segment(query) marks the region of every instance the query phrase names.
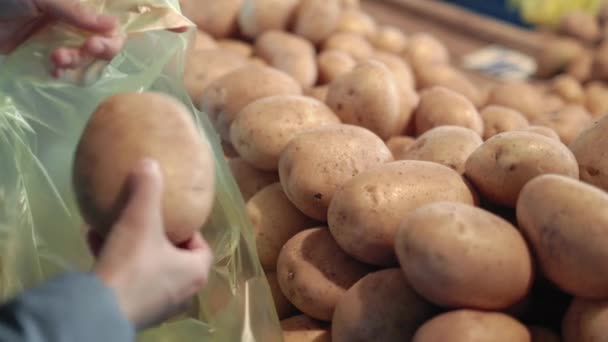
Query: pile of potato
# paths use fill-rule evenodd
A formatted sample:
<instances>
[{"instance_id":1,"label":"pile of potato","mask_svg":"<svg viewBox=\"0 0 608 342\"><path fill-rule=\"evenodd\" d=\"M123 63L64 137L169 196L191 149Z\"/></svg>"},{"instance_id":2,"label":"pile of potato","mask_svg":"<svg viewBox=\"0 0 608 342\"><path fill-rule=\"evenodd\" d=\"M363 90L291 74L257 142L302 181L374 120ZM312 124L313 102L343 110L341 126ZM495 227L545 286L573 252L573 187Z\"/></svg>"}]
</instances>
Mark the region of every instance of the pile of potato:
<instances>
[{"instance_id":1,"label":"pile of potato","mask_svg":"<svg viewBox=\"0 0 608 342\"><path fill-rule=\"evenodd\" d=\"M603 84L591 84L586 93L576 78L561 75L549 88L515 81L483 90L452 64L448 50L440 41L426 33L407 34L394 27L380 25L351 0L182 0L183 10L200 28L189 54L184 81L195 104L209 116L222 140L230 166L244 197L255 232L259 257L268 277L287 342L320 341L563 341L574 342L608 340L608 274L602 265L608 261L608 130Z\"/></svg>"}]
</instances>

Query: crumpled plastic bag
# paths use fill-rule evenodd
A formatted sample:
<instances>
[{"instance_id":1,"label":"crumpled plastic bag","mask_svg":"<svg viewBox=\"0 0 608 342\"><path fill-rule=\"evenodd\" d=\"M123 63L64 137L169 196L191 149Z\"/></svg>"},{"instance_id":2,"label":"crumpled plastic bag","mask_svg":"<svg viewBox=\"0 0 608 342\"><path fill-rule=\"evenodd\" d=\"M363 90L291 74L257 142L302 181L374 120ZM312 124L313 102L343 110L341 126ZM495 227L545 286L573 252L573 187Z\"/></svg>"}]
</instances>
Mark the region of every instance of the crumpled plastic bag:
<instances>
[{"instance_id":1,"label":"crumpled plastic bag","mask_svg":"<svg viewBox=\"0 0 608 342\"><path fill-rule=\"evenodd\" d=\"M206 115L195 110L182 84L183 62L192 33L176 34L166 30L192 24L181 16L177 0L92 0L86 2L98 10L117 15L121 20L123 30L129 37L124 51L110 63L92 61L57 81L50 76L49 54L56 46L75 45L85 40L87 35L63 24L56 24L38 33L6 58L0 70L0 297L6 298L66 271L89 271L93 261L86 245L83 223L78 211L71 185L71 166L76 144L89 116L103 99L120 92L152 90L172 94L190 107L201 130L205 132L215 153L217 169L217 197L211 219L202 231L214 250L216 259L207 287L198 296L188 312L142 334L139 339L146 342L235 341L268 342L283 341L270 290L257 256L253 234L244 209L244 203L225 161L219 140Z\"/></svg>"}]
</instances>

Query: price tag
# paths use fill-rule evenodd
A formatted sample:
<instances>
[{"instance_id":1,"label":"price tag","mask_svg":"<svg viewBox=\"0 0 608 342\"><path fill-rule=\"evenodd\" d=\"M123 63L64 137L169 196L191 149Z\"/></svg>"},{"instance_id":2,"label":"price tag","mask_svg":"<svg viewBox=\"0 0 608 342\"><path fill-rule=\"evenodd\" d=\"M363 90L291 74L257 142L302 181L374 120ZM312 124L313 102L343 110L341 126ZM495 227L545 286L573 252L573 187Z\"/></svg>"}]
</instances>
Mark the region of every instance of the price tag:
<instances>
[{"instance_id":1,"label":"price tag","mask_svg":"<svg viewBox=\"0 0 608 342\"><path fill-rule=\"evenodd\" d=\"M524 80L535 74L537 67L535 59L529 56L513 50L500 46L492 45L472 53L463 57L462 63L465 68L487 74L492 77L504 80Z\"/></svg>"}]
</instances>

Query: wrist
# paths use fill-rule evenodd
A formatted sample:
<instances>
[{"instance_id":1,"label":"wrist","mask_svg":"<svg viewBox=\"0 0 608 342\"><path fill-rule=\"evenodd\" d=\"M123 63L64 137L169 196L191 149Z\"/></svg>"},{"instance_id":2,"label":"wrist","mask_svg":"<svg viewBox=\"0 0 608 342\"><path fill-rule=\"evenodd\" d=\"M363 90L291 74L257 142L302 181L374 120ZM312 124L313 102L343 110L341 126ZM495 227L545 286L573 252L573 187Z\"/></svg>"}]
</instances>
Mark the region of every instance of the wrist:
<instances>
[{"instance_id":1,"label":"wrist","mask_svg":"<svg viewBox=\"0 0 608 342\"><path fill-rule=\"evenodd\" d=\"M139 328L134 316L133 310L130 304L128 296L125 293L124 284L123 286L119 276L113 272L109 272L103 269L97 268L93 271L96 275L107 288L111 290L115 297L117 305L124 318L132 324L137 328Z\"/></svg>"}]
</instances>

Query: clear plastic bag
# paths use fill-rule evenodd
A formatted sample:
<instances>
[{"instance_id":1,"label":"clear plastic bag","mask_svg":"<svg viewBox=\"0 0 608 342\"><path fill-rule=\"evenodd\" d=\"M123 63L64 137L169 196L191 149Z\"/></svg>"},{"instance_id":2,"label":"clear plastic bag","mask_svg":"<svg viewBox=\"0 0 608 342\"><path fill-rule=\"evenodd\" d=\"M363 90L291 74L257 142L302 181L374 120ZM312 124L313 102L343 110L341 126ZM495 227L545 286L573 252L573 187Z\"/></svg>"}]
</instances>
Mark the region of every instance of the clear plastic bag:
<instances>
[{"instance_id":1,"label":"clear plastic bag","mask_svg":"<svg viewBox=\"0 0 608 342\"><path fill-rule=\"evenodd\" d=\"M0 293L3 299L66 271L85 271L90 269L92 259L86 245L82 220L78 212L71 186L71 164L76 144L89 116L103 99L120 92L152 90L165 92L179 98L192 109L201 130L205 132L215 152L217 169L217 195L214 212L203 232L215 252L216 260L207 288L201 292L189 313L143 333L139 340L148 342L231 341L272 342L282 340L278 320L268 284L258 260L252 232L245 213L243 201L228 168L216 133L205 115L196 111L182 85L183 62L191 33L177 34L165 30L190 24L181 14L176 0L107 0L89 2L98 9L118 15L129 39L123 52L108 65L93 62L60 81L52 79L49 72L49 54L58 45L76 45L85 39L83 33L58 24L36 35L6 58L0 69Z\"/></svg>"}]
</instances>

